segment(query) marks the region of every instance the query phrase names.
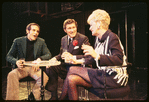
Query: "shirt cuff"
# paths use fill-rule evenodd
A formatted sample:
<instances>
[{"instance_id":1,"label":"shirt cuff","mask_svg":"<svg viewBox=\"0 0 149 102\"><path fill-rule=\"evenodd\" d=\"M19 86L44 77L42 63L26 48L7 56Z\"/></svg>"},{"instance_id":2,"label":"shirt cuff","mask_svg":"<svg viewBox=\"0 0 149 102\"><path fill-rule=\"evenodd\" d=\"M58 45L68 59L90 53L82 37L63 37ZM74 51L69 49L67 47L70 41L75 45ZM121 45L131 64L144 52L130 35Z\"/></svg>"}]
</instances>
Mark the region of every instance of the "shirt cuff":
<instances>
[{"instance_id":1,"label":"shirt cuff","mask_svg":"<svg viewBox=\"0 0 149 102\"><path fill-rule=\"evenodd\" d=\"M40 56L39 58L42 60L43 60Z\"/></svg>"}]
</instances>

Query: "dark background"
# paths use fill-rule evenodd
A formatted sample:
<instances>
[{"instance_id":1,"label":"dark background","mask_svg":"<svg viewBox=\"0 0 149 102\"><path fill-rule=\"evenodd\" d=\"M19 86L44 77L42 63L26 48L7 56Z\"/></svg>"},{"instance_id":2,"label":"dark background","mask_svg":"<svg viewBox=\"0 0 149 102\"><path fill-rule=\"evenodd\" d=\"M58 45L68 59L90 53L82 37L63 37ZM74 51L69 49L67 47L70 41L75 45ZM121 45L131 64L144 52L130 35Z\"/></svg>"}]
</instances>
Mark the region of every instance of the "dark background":
<instances>
[{"instance_id":1,"label":"dark background","mask_svg":"<svg viewBox=\"0 0 149 102\"><path fill-rule=\"evenodd\" d=\"M44 38L49 49L53 56L57 55L59 52L60 47L61 39L66 34L63 30L62 26L65 19L70 18L71 18L75 19L78 23L78 32L82 33L88 36L91 43L93 46L93 41L94 37L91 36L91 32L89 30L89 26L86 21L87 21L87 17L91 14L92 11L99 8L102 9L106 10L110 15L111 16L111 20L110 29L119 36L125 49L125 52L128 58L128 62L132 63L134 69L141 68L147 68L147 47L148 49L147 40L148 42L147 37L148 33L147 28L147 8L148 10L147 5L145 2L4 2L2 5L2 38L1 42L2 52L2 66L10 66L10 63L6 62L6 61L5 57L11 46L13 41L16 37L25 36L26 34L25 30L28 23L35 22L39 24L41 28L41 31L39 37Z\"/></svg>"}]
</instances>

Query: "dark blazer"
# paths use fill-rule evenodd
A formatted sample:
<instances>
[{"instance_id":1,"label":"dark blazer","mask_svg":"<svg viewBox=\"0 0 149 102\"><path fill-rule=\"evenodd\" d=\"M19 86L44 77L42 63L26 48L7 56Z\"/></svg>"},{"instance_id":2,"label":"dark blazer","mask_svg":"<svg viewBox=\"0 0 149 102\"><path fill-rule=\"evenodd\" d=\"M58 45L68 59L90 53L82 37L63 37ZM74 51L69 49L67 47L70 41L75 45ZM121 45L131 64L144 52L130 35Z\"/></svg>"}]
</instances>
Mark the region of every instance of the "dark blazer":
<instances>
[{"instance_id":1,"label":"dark blazer","mask_svg":"<svg viewBox=\"0 0 149 102\"><path fill-rule=\"evenodd\" d=\"M123 63L123 56L124 56L122 48L121 48L118 36L109 29L109 30L106 31L103 35L101 39L99 39L100 43L103 43L107 38L109 36L108 46L107 51L103 51L106 52L109 54L109 51L111 51L111 54L110 55L106 55L104 54L100 55L99 65L102 66L121 66ZM85 58L85 64L96 64L94 58L91 56L87 57L89 58Z\"/></svg>"},{"instance_id":2,"label":"dark blazer","mask_svg":"<svg viewBox=\"0 0 149 102\"><path fill-rule=\"evenodd\" d=\"M48 77L49 75L49 80L46 86L46 89L50 91L54 91L57 90L58 82L58 76L59 76L63 79L65 79L70 66L72 66L72 64L67 64L63 63L63 60L61 58L62 52L63 54L64 49L67 49L67 52L69 52L73 55L76 55L77 59L78 59L82 58L84 54L83 53L83 49L82 51L81 47L83 43L86 44L90 45L89 41L87 36L83 35L84 34L77 33L75 37L71 43L70 44L68 49L68 35L64 35L66 36L62 37L61 42L60 53L56 56L55 56L57 60L61 61L62 62L61 65L55 66L51 66L51 68L46 68L48 69L47 72ZM76 40L78 41L78 44L75 46L73 46L73 41ZM77 49L76 47L77 45Z\"/></svg>"},{"instance_id":3,"label":"dark blazer","mask_svg":"<svg viewBox=\"0 0 149 102\"><path fill-rule=\"evenodd\" d=\"M15 65L17 60L21 58L25 58L26 56L26 48L27 40L27 36L22 36L24 37L21 37L14 39L13 43L6 57L6 60L14 65ZM50 59L52 55L51 54L48 48L47 47L47 46L44 39L43 39L39 37L35 40L37 41L34 43L34 59L36 59L40 57L42 60L46 60Z\"/></svg>"},{"instance_id":4,"label":"dark blazer","mask_svg":"<svg viewBox=\"0 0 149 102\"><path fill-rule=\"evenodd\" d=\"M82 58L84 54L83 53L83 49L82 51L81 47L83 43L89 45L90 45L88 37L82 34L78 33L77 33L75 37L71 43L70 44L68 49L68 36L69 35L65 35L63 38L62 36L61 43L60 53L56 56L55 56L57 60L61 60L61 54L62 54L64 50L62 49L67 49L67 51L71 53L72 55L76 55L77 60L78 59ZM78 43L75 47L73 44L73 41L76 40L78 41ZM76 47L77 46L79 47Z\"/></svg>"}]
</instances>

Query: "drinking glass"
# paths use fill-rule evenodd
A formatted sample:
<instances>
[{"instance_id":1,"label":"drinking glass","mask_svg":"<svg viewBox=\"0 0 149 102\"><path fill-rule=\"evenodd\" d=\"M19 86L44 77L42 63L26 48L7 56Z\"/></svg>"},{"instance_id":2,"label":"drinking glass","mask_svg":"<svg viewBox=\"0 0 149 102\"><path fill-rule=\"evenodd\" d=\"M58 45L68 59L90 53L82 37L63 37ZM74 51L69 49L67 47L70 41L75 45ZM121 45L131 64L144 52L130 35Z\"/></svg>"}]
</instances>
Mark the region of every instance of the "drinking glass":
<instances>
[{"instance_id":1,"label":"drinking glass","mask_svg":"<svg viewBox=\"0 0 149 102\"><path fill-rule=\"evenodd\" d=\"M67 52L67 49L63 48L63 52Z\"/></svg>"}]
</instances>

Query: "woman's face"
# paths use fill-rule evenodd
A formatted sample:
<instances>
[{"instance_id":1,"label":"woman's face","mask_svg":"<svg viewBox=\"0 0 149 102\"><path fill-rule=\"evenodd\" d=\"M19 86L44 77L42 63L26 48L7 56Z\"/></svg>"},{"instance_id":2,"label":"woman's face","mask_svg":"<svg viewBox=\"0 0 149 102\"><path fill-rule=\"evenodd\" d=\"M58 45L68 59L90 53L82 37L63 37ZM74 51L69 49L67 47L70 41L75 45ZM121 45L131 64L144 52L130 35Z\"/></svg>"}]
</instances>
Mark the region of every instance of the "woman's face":
<instances>
[{"instance_id":1,"label":"woman's face","mask_svg":"<svg viewBox=\"0 0 149 102\"><path fill-rule=\"evenodd\" d=\"M100 28L98 23L93 20L92 19L89 23L90 27L89 29L92 33L92 36L97 36L99 34L98 31Z\"/></svg>"}]
</instances>

